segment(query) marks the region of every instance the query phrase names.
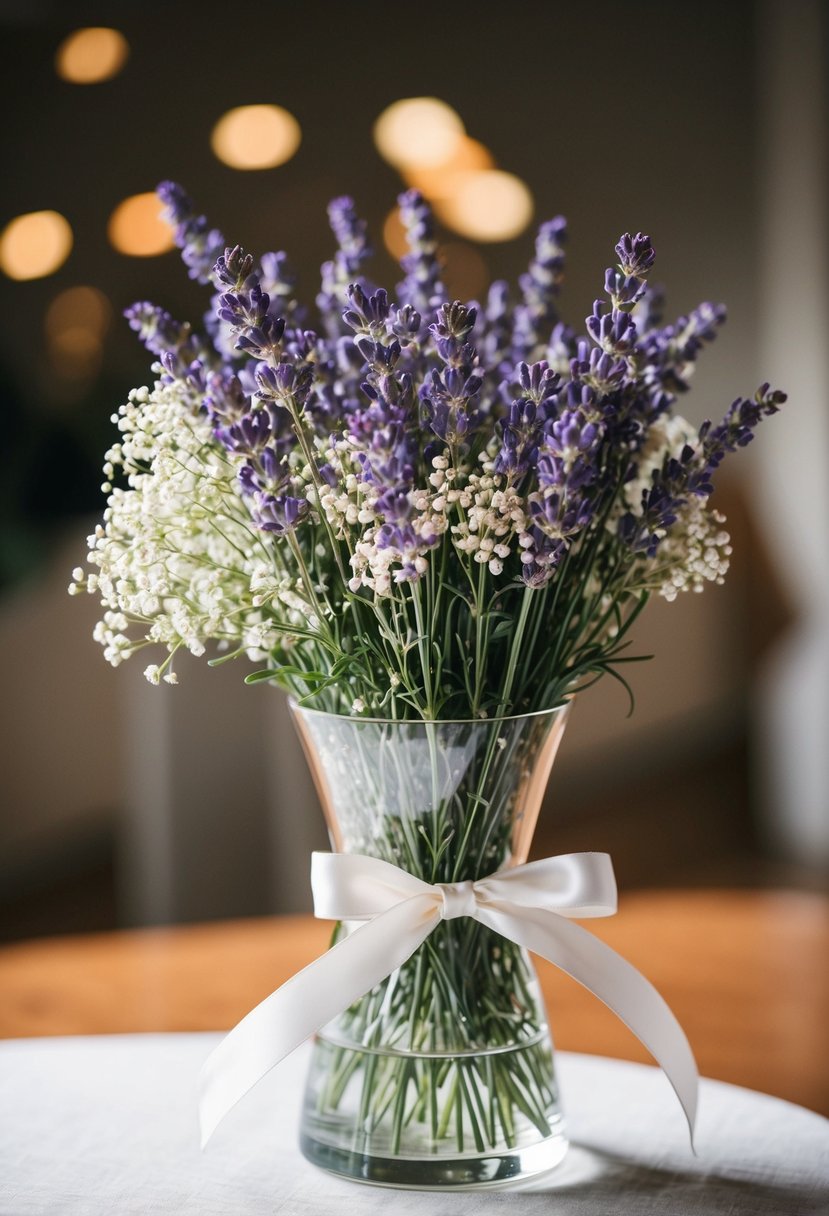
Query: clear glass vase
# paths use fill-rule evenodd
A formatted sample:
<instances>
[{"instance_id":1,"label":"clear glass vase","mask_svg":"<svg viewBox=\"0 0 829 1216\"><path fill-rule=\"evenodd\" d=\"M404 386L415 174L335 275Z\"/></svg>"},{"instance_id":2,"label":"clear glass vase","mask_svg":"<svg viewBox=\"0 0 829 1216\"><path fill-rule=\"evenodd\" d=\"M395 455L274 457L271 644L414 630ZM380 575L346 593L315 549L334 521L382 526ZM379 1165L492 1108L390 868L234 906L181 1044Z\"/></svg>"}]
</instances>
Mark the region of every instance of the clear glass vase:
<instances>
[{"instance_id":1,"label":"clear glass vase","mask_svg":"<svg viewBox=\"0 0 829 1216\"><path fill-rule=\"evenodd\" d=\"M494 1186L540 1173L558 1164L566 1150L549 1030L535 974L526 951L475 921L463 918L442 921L410 960L316 1035L300 1127L302 1152L315 1164L349 1178L401 1187L434 1188ZM380 857L431 883L473 880L526 860L546 783L565 725L568 706L520 717L473 721L399 722L350 718L291 707L324 807L333 850ZM350 930L340 924L334 937Z\"/></svg>"}]
</instances>

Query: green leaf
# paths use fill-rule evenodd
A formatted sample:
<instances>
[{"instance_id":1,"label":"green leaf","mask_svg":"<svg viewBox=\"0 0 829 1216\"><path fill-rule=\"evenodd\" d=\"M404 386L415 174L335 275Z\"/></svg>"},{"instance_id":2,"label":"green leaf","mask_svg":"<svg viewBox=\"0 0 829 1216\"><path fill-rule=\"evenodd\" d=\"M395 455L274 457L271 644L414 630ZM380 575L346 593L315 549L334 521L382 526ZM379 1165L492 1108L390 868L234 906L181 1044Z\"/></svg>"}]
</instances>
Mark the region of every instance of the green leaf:
<instances>
[{"instance_id":1,"label":"green leaf","mask_svg":"<svg viewBox=\"0 0 829 1216\"><path fill-rule=\"evenodd\" d=\"M250 685L262 682L275 680L280 677L281 669L264 669L253 672L247 675L244 680L245 684Z\"/></svg>"}]
</instances>

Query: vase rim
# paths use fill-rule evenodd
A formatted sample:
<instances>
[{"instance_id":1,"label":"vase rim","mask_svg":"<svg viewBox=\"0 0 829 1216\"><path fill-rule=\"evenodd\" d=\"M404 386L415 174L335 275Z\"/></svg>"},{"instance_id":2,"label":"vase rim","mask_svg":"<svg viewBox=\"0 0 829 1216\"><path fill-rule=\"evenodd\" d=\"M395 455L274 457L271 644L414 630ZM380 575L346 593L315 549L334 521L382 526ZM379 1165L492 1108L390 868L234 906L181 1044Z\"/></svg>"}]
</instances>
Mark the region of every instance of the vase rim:
<instances>
[{"instance_id":1,"label":"vase rim","mask_svg":"<svg viewBox=\"0 0 829 1216\"><path fill-rule=\"evenodd\" d=\"M306 714L357 724L364 724L406 726L445 725L490 725L494 723L509 722L538 717L551 716L564 713L570 709L573 696L569 696L554 706L519 714L502 715L490 718L471 718L399 719L379 717L368 717L332 712L299 705L295 697L289 694L288 701L291 712Z\"/></svg>"}]
</instances>

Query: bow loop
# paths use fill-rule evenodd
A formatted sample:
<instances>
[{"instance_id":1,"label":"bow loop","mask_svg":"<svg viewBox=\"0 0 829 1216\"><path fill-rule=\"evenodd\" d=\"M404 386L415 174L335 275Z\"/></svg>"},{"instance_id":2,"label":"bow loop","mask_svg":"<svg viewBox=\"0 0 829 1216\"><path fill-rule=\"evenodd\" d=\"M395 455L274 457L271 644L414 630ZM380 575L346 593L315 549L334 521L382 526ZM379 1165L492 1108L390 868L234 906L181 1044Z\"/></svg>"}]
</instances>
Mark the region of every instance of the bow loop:
<instances>
[{"instance_id":1,"label":"bow loop","mask_svg":"<svg viewBox=\"0 0 829 1216\"><path fill-rule=\"evenodd\" d=\"M617 888L610 855L603 853L577 853L551 857L500 871L476 883L479 901L487 906L509 904L516 908L540 908L574 919L601 917L614 915L617 909Z\"/></svg>"},{"instance_id":2,"label":"bow loop","mask_svg":"<svg viewBox=\"0 0 829 1216\"><path fill-rule=\"evenodd\" d=\"M431 893L438 908L441 904L437 889L413 875L384 860L363 855L314 852L312 856L311 877L315 916L321 919L342 920L369 920L411 897Z\"/></svg>"}]
</instances>

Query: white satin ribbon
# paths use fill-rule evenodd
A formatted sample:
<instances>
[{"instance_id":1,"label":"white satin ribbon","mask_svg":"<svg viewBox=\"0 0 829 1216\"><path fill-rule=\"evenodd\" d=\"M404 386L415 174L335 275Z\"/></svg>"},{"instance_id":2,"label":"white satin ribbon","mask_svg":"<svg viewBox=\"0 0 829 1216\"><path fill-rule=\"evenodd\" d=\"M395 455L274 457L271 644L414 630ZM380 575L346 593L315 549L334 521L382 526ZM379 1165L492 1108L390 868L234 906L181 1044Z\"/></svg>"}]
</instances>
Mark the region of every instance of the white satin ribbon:
<instances>
[{"instance_id":1,"label":"white satin ribbon","mask_svg":"<svg viewBox=\"0 0 829 1216\"><path fill-rule=\"evenodd\" d=\"M686 1116L692 1141L697 1103L698 1074L691 1048L672 1012L654 987L632 966L601 941L568 919L614 915L617 904L616 884L609 854L581 853L558 856L507 869L477 881L432 885L384 861L359 854L313 853L312 880L316 916L326 919L366 922L268 996L232 1029L206 1060L201 1073L200 1119L203 1148L228 1111L268 1072L299 1045L406 962L441 920L468 916L553 963L595 994L631 1029L665 1071Z\"/></svg>"}]
</instances>

